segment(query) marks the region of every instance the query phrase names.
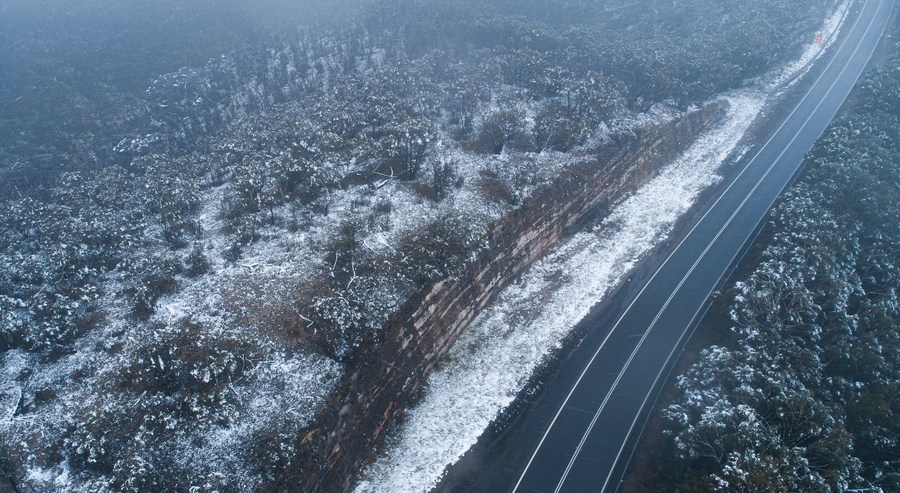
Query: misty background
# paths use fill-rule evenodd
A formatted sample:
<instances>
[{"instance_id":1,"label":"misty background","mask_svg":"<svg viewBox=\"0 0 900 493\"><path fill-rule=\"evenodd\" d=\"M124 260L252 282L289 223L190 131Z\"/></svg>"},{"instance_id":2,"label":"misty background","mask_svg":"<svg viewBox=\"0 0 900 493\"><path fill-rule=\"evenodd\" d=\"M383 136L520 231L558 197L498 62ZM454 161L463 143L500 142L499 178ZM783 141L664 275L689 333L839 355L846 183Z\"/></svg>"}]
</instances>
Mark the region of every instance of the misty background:
<instances>
[{"instance_id":1,"label":"misty background","mask_svg":"<svg viewBox=\"0 0 900 493\"><path fill-rule=\"evenodd\" d=\"M58 169L79 169L88 162L110 158L94 155L115 144L115 134L97 141L87 137L120 132L142 117L143 95L155 78L183 67L203 66L208 60L254 43L261 43L311 25L325 25L357 15L361 2L352 0L163 0L148 2L135 0L39 1L0 1L0 181L12 186L0 187L0 197L49 186Z\"/></svg>"}]
</instances>

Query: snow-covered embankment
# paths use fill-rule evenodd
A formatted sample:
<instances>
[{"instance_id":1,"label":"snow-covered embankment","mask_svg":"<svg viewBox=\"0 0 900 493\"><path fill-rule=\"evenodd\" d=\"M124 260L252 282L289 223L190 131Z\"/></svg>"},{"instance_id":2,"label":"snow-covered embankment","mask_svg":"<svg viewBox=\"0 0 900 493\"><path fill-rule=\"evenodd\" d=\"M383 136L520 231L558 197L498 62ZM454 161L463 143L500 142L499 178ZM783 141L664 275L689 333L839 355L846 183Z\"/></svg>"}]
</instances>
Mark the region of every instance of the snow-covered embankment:
<instances>
[{"instance_id":1,"label":"snow-covered embankment","mask_svg":"<svg viewBox=\"0 0 900 493\"><path fill-rule=\"evenodd\" d=\"M523 275L520 281L508 287L472 324L453 347L443 368L430 376L427 393L390 442L388 453L365 471L357 492L426 492L438 483L446 467L456 461L473 445L495 417L509 406L540 364L597 302L612 291L641 258L667 237L678 219L693 206L701 192L722 179L717 171L740 155L742 140L769 100L804 73L814 59L834 40L849 5L847 1L826 21L822 31L828 33L823 44L810 46L798 60L752 87L721 96L729 103L728 115L720 125L707 131L690 148L632 196L621 202L605 220L592 230L574 236Z\"/></svg>"}]
</instances>

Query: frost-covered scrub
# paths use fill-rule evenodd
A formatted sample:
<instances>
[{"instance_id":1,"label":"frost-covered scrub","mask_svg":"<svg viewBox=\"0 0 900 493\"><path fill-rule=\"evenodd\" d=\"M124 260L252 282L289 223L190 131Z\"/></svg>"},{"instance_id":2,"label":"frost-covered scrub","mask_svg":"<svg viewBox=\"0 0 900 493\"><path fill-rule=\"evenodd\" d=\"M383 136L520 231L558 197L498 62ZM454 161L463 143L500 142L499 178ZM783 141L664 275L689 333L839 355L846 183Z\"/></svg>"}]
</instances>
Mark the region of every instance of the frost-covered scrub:
<instances>
[{"instance_id":1,"label":"frost-covered scrub","mask_svg":"<svg viewBox=\"0 0 900 493\"><path fill-rule=\"evenodd\" d=\"M722 299L726 337L734 342L706 348L696 363L678 378L675 401L663 406L669 437L659 459L663 467L643 485L649 490L705 491L900 491L900 399L900 299L900 227L897 195L900 187L900 68L895 50L893 59L864 76L840 118L834 122L810 154L806 172L773 210L750 262Z\"/></svg>"},{"instance_id":2,"label":"frost-covered scrub","mask_svg":"<svg viewBox=\"0 0 900 493\"><path fill-rule=\"evenodd\" d=\"M311 28L256 40L207 62L158 76L142 94L105 94L122 105L101 125L77 125L69 112L48 124L73 141L65 153L46 142L18 142L0 150L0 444L0 488L47 491L251 491L276 485L311 435L307 427L343 376L352 374L357 360L378 344L383 325L413 293L429 283L456 277L487 243L484 230L566 167L588 159L590 150L610 132L629 131L642 123L669 117L771 69L774 63L800 47L819 19L808 10L834 4L831 0L669 3L652 1L651 10L633 4L566 2L546 13L541 2L435 2L378 2L340 27ZM645 210L660 229L628 229L636 215L623 212L607 225L632 235L607 262L610 284L646 244L659 239L672 218ZM722 139L749 123L752 96L735 95ZM41 51L41 43L3 38L18 61ZM21 111L21 132L3 132L4 138L29 139L39 112ZM59 74L74 94L58 106L82 107L87 101L69 72ZM708 170L681 165L695 173L681 199L697 192L699 184L715 179ZM695 150L711 163L723 147L707 141ZM726 21L698 14L712 9ZM595 234L576 238L587 246Z\"/></svg>"}]
</instances>

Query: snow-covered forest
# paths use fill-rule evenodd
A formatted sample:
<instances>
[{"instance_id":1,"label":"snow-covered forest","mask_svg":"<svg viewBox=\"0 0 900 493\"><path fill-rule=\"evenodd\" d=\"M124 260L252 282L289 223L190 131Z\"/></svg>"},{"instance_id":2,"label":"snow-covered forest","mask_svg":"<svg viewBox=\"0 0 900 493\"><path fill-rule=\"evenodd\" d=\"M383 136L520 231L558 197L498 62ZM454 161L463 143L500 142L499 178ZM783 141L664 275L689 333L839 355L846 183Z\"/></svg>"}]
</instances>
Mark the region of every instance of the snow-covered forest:
<instances>
[{"instance_id":1,"label":"snow-covered forest","mask_svg":"<svg viewBox=\"0 0 900 493\"><path fill-rule=\"evenodd\" d=\"M381 328L411 295L436 280L453 279L478 252L489 247L484 228L516 207L537 186L585 158L596 145L631 122L685 110L763 74L799 53L836 2L825 0L559 1L374 0L357 6L339 22L329 15L295 28L239 25L243 11L170 0L135 9L50 7L40 29L29 29L27 3L7 2L0 9L0 109L0 467L0 491L251 491L276 487L308 435L307 426L326 406L329 393L379 341Z\"/></svg>"},{"instance_id":2,"label":"snow-covered forest","mask_svg":"<svg viewBox=\"0 0 900 493\"><path fill-rule=\"evenodd\" d=\"M808 157L806 172L771 212L760 240L700 331L703 340L715 340L677 380L673 401L659 404L666 438L633 478L634 491L658 491L661 484L669 491L900 491L900 348L898 287L900 283L900 209L896 198L900 187L900 66L894 39L889 59L864 77L844 109Z\"/></svg>"}]
</instances>

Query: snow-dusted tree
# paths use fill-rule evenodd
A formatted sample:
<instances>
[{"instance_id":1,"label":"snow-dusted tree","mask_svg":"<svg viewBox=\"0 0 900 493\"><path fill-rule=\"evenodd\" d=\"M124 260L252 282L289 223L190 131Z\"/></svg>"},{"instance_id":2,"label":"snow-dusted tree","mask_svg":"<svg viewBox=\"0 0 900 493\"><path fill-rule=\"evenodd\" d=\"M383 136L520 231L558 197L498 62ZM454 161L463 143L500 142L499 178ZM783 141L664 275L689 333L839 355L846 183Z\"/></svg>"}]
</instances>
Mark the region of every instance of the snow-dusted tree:
<instances>
[{"instance_id":1,"label":"snow-dusted tree","mask_svg":"<svg viewBox=\"0 0 900 493\"><path fill-rule=\"evenodd\" d=\"M428 119L411 119L400 123L390 129L387 139L386 146L387 155L398 163L400 170L399 177L412 180L416 178L433 144L434 138L431 123Z\"/></svg>"},{"instance_id":2,"label":"snow-dusted tree","mask_svg":"<svg viewBox=\"0 0 900 493\"><path fill-rule=\"evenodd\" d=\"M507 146L509 144L522 138L522 133L525 125L523 112L519 110L513 110L509 109L494 112L487 116L483 122L477 138L486 143L490 152L494 154L501 154Z\"/></svg>"},{"instance_id":3,"label":"snow-dusted tree","mask_svg":"<svg viewBox=\"0 0 900 493\"><path fill-rule=\"evenodd\" d=\"M454 160L442 156L431 160L431 184L436 196L440 199L446 198L450 193L452 186L461 184L463 179L459 174L457 164Z\"/></svg>"},{"instance_id":4,"label":"snow-dusted tree","mask_svg":"<svg viewBox=\"0 0 900 493\"><path fill-rule=\"evenodd\" d=\"M153 155L140 159L143 170L143 188L141 195L145 213L156 219L161 228L163 237L172 247L180 248L186 245L189 237L199 233L199 227L191 218L192 213L199 207L201 196L200 181L191 168L186 167L183 162L168 162L161 156Z\"/></svg>"}]
</instances>

